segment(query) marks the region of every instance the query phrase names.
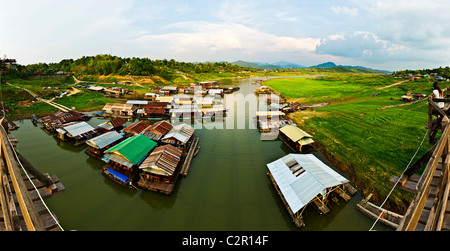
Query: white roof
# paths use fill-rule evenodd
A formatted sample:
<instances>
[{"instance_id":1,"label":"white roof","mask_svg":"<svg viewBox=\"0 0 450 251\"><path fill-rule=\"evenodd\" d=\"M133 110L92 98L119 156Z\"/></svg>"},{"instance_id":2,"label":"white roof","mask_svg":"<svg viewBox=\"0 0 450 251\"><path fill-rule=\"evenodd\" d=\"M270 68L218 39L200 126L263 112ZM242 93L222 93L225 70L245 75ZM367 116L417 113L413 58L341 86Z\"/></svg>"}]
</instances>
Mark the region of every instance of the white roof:
<instances>
[{"instance_id":1,"label":"white roof","mask_svg":"<svg viewBox=\"0 0 450 251\"><path fill-rule=\"evenodd\" d=\"M128 100L126 104L141 105L147 105L148 103L148 101L136 100Z\"/></svg>"},{"instance_id":2,"label":"white roof","mask_svg":"<svg viewBox=\"0 0 450 251\"><path fill-rule=\"evenodd\" d=\"M92 147L99 149L101 149L117 141L124 137L115 131L111 131L103 134L92 139L87 141L86 144Z\"/></svg>"},{"instance_id":3,"label":"white roof","mask_svg":"<svg viewBox=\"0 0 450 251\"><path fill-rule=\"evenodd\" d=\"M176 139L184 144L188 143L187 142L194 133L195 129L189 125L183 123L173 127L172 128L162 139L163 142L168 142L172 139Z\"/></svg>"},{"instance_id":4,"label":"white roof","mask_svg":"<svg viewBox=\"0 0 450 251\"><path fill-rule=\"evenodd\" d=\"M269 164L266 164L293 213L297 212L305 206L325 189L349 182L349 181L325 164L312 154L289 154Z\"/></svg>"},{"instance_id":5,"label":"white roof","mask_svg":"<svg viewBox=\"0 0 450 251\"><path fill-rule=\"evenodd\" d=\"M74 137L80 136L86 133L90 133L95 131L95 127L94 129L92 126L85 122L80 122L69 126L63 127L61 128L64 130L68 133Z\"/></svg>"}]
</instances>

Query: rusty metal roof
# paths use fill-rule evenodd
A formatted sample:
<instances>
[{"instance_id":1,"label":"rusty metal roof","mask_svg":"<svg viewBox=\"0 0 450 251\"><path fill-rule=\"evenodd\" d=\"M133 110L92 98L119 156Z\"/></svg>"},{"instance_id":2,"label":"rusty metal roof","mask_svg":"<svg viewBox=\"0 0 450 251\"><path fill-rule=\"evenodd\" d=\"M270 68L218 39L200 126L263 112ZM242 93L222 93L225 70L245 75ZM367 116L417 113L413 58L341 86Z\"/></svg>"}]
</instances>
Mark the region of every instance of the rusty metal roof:
<instances>
[{"instance_id":1,"label":"rusty metal roof","mask_svg":"<svg viewBox=\"0 0 450 251\"><path fill-rule=\"evenodd\" d=\"M165 121L159 121L151 126L143 132L143 135L147 136L149 138L157 141L159 140L171 130L173 126L169 122Z\"/></svg>"},{"instance_id":2,"label":"rusty metal roof","mask_svg":"<svg viewBox=\"0 0 450 251\"><path fill-rule=\"evenodd\" d=\"M41 118L42 123L49 124L54 124L58 125L74 121L82 120L83 114L75 111L72 111L66 112L59 111L55 113Z\"/></svg>"},{"instance_id":3,"label":"rusty metal roof","mask_svg":"<svg viewBox=\"0 0 450 251\"><path fill-rule=\"evenodd\" d=\"M113 119L110 122L113 127L116 128L125 124L126 123L122 118L118 117Z\"/></svg>"},{"instance_id":4,"label":"rusty metal roof","mask_svg":"<svg viewBox=\"0 0 450 251\"><path fill-rule=\"evenodd\" d=\"M182 155L182 150L175 147L171 145L166 145L155 148L154 150L143 162L138 168L150 173L162 175L167 176L171 176L173 175L180 160Z\"/></svg>"},{"instance_id":5,"label":"rusty metal roof","mask_svg":"<svg viewBox=\"0 0 450 251\"><path fill-rule=\"evenodd\" d=\"M149 127L151 126L146 123L147 122L141 121L137 121L139 122L134 123L127 127L122 130L126 133L135 134L135 135L139 134L143 131Z\"/></svg>"}]
</instances>

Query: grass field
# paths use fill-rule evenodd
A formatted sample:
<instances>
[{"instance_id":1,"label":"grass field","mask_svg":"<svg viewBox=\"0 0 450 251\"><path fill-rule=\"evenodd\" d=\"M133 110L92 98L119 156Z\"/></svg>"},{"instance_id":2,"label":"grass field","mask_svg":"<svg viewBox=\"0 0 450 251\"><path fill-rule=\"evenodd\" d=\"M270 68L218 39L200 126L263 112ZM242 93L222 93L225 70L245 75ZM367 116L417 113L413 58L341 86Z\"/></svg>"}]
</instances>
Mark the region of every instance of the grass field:
<instances>
[{"instance_id":1,"label":"grass field","mask_svg":"<svg viewBox=\"0 0 450 251\"><path fill-rule=\"evenodd\" d=\"M407 92L431 94L432 81L427 79L406 82L386 89L377 89L401 81L390 76L358 74L335 74L328 77L306 79L302 78L272 80L264 83L284 96L305 103L330 102L330 105L311 111L300 111L290 116L304 129L313 135L323 151L337 165L349 175L354 183L366 193L374 193L378 201L382 201L388 194L391 188L389 182L392 176L401 174L419 146L426 132L425 126L427 122L427 102L423 101L418 103L386 109L378 109L386 106L404 104L400 97ZM390 197L389 204L398 211L405 210L412 195L397 189ZM415 159L419 158L430 148L427 139Z\"/></svg>"}]
</instances>

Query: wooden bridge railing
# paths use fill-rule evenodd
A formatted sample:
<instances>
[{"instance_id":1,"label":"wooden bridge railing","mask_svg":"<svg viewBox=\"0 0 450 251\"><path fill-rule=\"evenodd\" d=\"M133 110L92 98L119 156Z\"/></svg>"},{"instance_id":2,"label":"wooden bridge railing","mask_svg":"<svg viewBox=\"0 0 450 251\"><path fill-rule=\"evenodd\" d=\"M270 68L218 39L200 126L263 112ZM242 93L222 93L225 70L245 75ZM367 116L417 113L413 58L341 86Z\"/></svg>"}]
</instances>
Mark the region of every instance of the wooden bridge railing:
<instances>
[{"instance_id":1,"label":"wooden bridge railing","mask_svg":"<svg viewBox=\"0 0 450 251\"><path fill-rule=\"evenodd\" d=\"M6 230L11 231L15 231L20 230L18 210L15 205L12 193L15 194L28 232L29 231L45 231L45 227L41 220L24 182L21 173L19 166L12 148L9 142L6 130L3 126L5 124L2 117L0 120L0 160L1 164L0 169L0 182L1 186L0 193L1 204L3 213ZM11 180L12 186L11 188L8 178L8 174Z\"/></svg>"},{"instance_id":2,"label":"wooden bridge railing","mask_svg":"<svg viewBox=\"0 0 450 251\"><path fill-rule=\"evenodd\" d=\"M397 229L399 231L415 231L419 221L426 221L424 231L440 231L443 225L446 208L449 195L450 184L449 180L450 152L450 126L448 126L448 118L446 113L437 106L435 102L450 102L450 99L433 99L429 98L429 129L431 138L431 133L435 133L437 127L431 122L432 117L431 114L438 114L441 116L437 120L444 130L436 146L418 183L416 188L418 192L411 203L402 221ZM424 213L425 204L432 202L430 212ZM432 185L433 178L438 179L437 186Z\"/></svg>"}]
</instances>

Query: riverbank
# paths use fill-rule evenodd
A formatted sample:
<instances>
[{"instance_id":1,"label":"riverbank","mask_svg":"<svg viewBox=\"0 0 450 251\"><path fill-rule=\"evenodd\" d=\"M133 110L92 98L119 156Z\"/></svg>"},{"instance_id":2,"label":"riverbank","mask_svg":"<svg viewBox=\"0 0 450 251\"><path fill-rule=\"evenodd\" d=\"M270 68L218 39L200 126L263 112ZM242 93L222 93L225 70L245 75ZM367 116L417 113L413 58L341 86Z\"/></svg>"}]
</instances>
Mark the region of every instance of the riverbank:
<instances>
[{"instance_id":1,"label":"riverbank","mask_svg":"<svg viewBox=\"0 0 450 251\"><path fill-rule=\"evenodd\" d=\"M298 111L290 116L301 128L313 135L319 146L320 151L337 167L348 175L353 183L361 190L364 196L373 193L373 202L380 204L386 198L392 188L389 182L393 176L401 174L417 149L426 131L424 127L427 123L427 105L425 101L405 106L398 106L387 109L378 109L390 105L396 105L404 103L400 98L407 90L416 93L425 93L430 89L432 84L427 80L422 80L407 82L395 85L399 80L389 76L377 75L347 75L343 74L313 79L284 79L268 81L265 84L291 100L295 100L307 103L330 102L328 106L317 108L312 111ZM386 207L390 210L400 213L404 213L413 195L396 189L389 198ZM430 148L424 145L419 151L416 158L420 157ZM390 86L387 88L379 87Z\"/></svg>"}]
</instances>

